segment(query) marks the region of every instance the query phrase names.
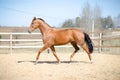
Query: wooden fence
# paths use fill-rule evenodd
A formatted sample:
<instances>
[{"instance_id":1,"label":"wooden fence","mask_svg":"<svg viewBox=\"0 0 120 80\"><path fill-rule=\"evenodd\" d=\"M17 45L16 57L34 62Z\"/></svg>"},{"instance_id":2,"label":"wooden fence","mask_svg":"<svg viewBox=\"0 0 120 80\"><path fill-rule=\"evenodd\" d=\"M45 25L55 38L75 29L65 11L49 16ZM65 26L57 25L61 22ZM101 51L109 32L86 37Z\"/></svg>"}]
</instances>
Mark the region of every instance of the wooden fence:
<instances>
[{"instance_id":1,"label":"wooden fence","mask_svg":"<svg viewBox=\"0 0 120 80\"><path fill-rule=\"evenodd\" d=\"M2 36L0 40L0 49L4 49L2 48L8 49L6 48L10 49L10 53L12 54L12 50L15 48L39 48L43 46L42 41L41 37L40 39L41 34L39 33L31 33L33 34L25 33L0 33L1 37ZM107 49L112 48L116 48L120 50L120 30L111 30L113 31L109 30L111 31L106 31L94 33L90 33L89 35L90 35L93 42L93 44L95 48L95 50L99 52L100 53L104 50L102 49L109 48ZM55 46L58 47L73 47L70 45L64 45L62 46ZM34 36L36 35L40 37L36 38L28 37L29 36ZM24 38L20 38L17 36L15 35L24 36ZM5 39L4 36L7 36Z\"/></svg>"},{"instance_id":2,"label":"wooden fence","mask_svg":"<svg viewBox=\"0 0 120 80\"><path fill-rule=\"evenodd\" d=\"M118 49L120 52L120 30L108 30L101 32L97 32L91 33L89 34L93 37L91 37L95 48L97 48L99 53L100 53L105 49L111 49L109 48L114 49Z\"/></svg>"}]
</instances>

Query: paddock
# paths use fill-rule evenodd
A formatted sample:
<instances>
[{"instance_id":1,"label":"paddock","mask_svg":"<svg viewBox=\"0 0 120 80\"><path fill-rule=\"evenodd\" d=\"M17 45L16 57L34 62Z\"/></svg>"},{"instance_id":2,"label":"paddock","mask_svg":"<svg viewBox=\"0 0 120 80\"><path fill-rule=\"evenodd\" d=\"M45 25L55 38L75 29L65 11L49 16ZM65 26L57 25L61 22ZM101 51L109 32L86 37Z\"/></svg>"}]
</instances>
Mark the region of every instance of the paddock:
<instances>
[{"instance_id":1,"label":"paddock","mask_svg":"<svg viewBox=\"0 0 120 80\"><path fill-rule=\"evenodd\" d=\"M91 37L94 44L94 47L95 49L92 55L93 59L93 64L90 63L87 55L82 49L74 56L72 62L69 62L71 53L75 50L69 45L70 44L64 46L56 47L57 53L62 63L58 64L55 58L52 53L47 50L42 53L41 54L39 61L37 65L34 65L35 59L35 58L40 47L43 45L41 39L40 33L35 33L31 34L25 33L0 33L0 34L2 37L0 40L0 80L119 80L120 78L120 31L118 30L119 31L114 31L95 33L93 36L95 37ZM33 36L34 34L34 38Z\"/></svg>"},{"instance_id":2,"label":"paddock","mask_svg":"<svg viewBox=\"0 0 120 80\"><path fill-rule=\"evenodd\" d=\"M58 53L59 58L60 56L61 62L59 65L57 62L53 55L54 54L42 53L39 60L39 61L37 65L34 65L34 64L36 53L31 52L27 53L26 54L26 51L19 52L21 51L17 51L17 53L11 54L0 54L0 80L119 80L120 78L120 55L103 54L93 53L92 55L94 61L92 65L89 61L87 54L83 52L79 52L73 57L73 61L70 63L69 61L70 53Z\"/></svg>"}]
</instances>

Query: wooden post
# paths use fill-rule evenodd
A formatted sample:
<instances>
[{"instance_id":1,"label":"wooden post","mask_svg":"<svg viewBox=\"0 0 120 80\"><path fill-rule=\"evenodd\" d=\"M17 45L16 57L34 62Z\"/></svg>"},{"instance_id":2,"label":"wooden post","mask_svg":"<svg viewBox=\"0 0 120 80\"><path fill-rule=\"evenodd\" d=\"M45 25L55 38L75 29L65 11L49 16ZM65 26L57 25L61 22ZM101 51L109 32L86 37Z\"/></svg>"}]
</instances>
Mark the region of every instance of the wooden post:
<instances>
[{"instance_id":1,"label":"wooden post","mask_svg":"<svg viewBox=\"0 0 120 80\"><path fill-rule=\"evenodd\" d=\"M101 53L102 49L102 31L99 35L99 40L100 38L99 43L99 53Z\"/></svg>"},{"instance_id":2,"label":"wooden post","mask_svg":"<svg viewBox=\"0 0 120 80\"><path fill-rule=\"evenodd\" d=\"M12 34L10 34L10 53L12 56Z\"/></svg>"}]
</instances>

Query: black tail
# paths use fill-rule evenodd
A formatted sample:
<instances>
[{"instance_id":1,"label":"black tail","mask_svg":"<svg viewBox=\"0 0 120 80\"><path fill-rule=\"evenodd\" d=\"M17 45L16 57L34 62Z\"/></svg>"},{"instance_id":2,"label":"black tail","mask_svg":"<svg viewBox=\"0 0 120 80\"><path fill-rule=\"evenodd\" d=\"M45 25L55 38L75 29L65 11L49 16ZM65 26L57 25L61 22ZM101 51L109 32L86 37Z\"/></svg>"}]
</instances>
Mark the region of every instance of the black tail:
<instances>
[{"instance_id":1,"label":"black tail","mask_svg":"<svg viewBox=\"0 0 120 80\"><path fill-rule=\"evenodd\" d=\"M85 40L89 49L89 52L92 53L93 51L93 47L92 42L88 34L86 33L84 33L85 37Z\"/></svg>"}]
</instances>

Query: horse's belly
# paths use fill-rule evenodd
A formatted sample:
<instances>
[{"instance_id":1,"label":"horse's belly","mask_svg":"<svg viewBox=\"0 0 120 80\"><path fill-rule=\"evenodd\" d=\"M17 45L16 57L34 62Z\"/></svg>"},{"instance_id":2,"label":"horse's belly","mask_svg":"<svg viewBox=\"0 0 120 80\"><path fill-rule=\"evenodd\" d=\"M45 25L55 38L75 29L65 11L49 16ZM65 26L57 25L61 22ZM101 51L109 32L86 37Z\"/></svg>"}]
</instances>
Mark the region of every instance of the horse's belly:
<instances>
[{"instance_id":1,"label":"horse's belly","mask_svg":"<svg viewBox=\"0 0 120 80\"><path fill-rule=\"evenodd\" d=\"M64 45L70 42L58 42L60 43L55 43L55 45Z\"/></svg>"},{"instance_id":2,"label":"horse's belly","mask_svg":"<svg viewBox=\"0 0 120 80\"><path fill-rule=\"evenodd\" d=\"M62 45L67 44L73 41L74 40L68 39L58 39L60 40L55 40L55 45Z\"/></svg>"},{"instance_id":3,"label":"horse's belly","mask_svg":"<svg viewBox=\"0 0 120 80\"><path fill-rule=\"evenodd\" d=\"M64 31L58 33L58 34L55 35L54 42L55 45L62 45L72 42L74 39L72 35L71 30L67 30L67 31L62 32Z\"/></svg>"}]
</instances>

